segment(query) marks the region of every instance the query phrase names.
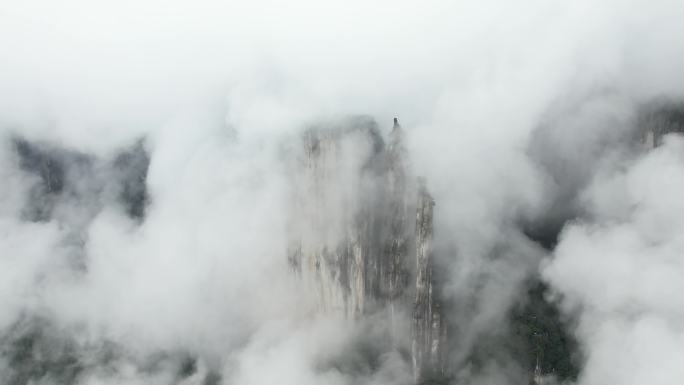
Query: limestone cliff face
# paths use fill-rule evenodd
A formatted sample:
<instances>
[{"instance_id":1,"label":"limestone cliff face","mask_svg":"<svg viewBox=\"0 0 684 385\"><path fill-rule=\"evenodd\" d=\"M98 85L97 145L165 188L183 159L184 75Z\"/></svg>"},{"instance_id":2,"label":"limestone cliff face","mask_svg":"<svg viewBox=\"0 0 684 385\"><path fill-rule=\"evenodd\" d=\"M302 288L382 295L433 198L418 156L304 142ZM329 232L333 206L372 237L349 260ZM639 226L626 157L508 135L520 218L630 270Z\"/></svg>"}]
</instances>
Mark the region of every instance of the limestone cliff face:
<instances>
[{"instance_id":1,"label":"limestone cliff face","mask_svg":"<svg viewBox=\"0 0 684 385\"><path fill-rule=\"evenodd\" d=\"M355 118L342 125L335 125L331 128L314 127L305 132L302 139L303 151L294 171L293 212L291 224L292 234L290 261L293 267L311 287L318 297L321 311L340 311L352 317L361 315L375 302L384 299L380 289L385 283L382 276L383 261L381 261L384 220L382 207L385 188L382 182L382 157L384 153L384 144L373 121L362 118Z\"/></svg>"},{"instance_id":2,"label":"limestone cliff face","mask_svg":"<svg viewBox=\"0 0 684 385\"><path fill-rule=\"evenodd\" d=\"M434 202L424 187L419 188L409 169L407 153L403 143L403 130L396 120L386 144L375 122L371 118L357 117L308 129L302 137L303 149L292 174L294 179L292 233L289 255L290 264L316 294L321 311L336 311L353 318L380 312L388 317L388 329L402 328L411 330L411 352L416 378L419 382L427 374L443 373L446 330L435 295L437 288L432 276L432 209ZM397 314L408 314L413 316L401 317Z\"/></svg>"},{"instance_id":3,"label":"limestone cliff face","mask_svg":"<svg viewBox=\"0 0 684 385\"><path fill-rule=\"evenodd\" d=\"M664 135L674 133L684 134L684 106L682 103L666 102L660 102L647 105L642 108L637 122L640 138L646 149L650 149L662 144Z\"/></svg>"},{"instance_id":4,"label":"limestone cliff face","mask_svg":"<svg viewBox=\"0 0 684 385\"><path fill-rule=\"evenodd\" d=\"M447 331L446 324L437 295L437 286L433 275L434 261L432 244L433 232L433 211L434 201L424 186L420 185L416 221L416 259L417 263L415 305L413 315L413 329L412 354L415 378L418 383L428 379L441 378L445 375L445 359Z\"/></svg>"}]
</instances>

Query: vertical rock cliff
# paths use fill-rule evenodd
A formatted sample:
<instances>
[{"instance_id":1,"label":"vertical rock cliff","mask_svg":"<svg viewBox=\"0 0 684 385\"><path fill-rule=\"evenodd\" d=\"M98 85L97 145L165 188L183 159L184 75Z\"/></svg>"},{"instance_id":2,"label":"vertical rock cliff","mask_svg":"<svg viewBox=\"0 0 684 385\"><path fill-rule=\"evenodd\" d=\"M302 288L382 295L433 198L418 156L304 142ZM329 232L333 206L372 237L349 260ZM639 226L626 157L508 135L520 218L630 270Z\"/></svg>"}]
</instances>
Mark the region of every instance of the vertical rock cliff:
<instances>
[{"instance_id":1,"label":"vertical rock cliff","mask_svg":"<svg viewBox=\"0 0 684 385\"><path fill-rule=\"evenodd\" d=\"M354 117L309 128L302 137L303 148L292 172L294 208L290 225L292 230L289 257L292 268L315 291L321 311L337 311L353 318L380 312L386 316L389 330L404 327L411 330L410 347L416 381L444 374L446 327L436 298L437 288L432 275L432 208L434 203L424 185L417 187L416 178L411 175L407 152L403 142L404 131L396 119L386 144L375 121L366 117ZM412 317L398 316L412 313Z\"/></svg>"},{"instance_id":2,"label":"vertical rock cliff","mask_svg":"<svg viewBox=\"0 0 684 385\"><path fill-rule=\"evenodd\" d=\"M384 154L384 144L375 123L371 119L360 117L342 123L309 128L302 137L303 150L295 163L294 173L293 210L291 217L292 239L289 256L290 263L317 295L320 308L324 311L339 311L354 318L364 313L375 303L384 299L379 287L387 285L380 274L384 220L382 207L385 187L382 181L382 158Z\"/></svg>"},{"instance_id":3,"label":"vertical rock cliff","mask_svg":"<svg viewBox=\"0 0 684 385\"><path fill-rule=\"evenodd\" d=\"M648 150L662 144L663 136L673 133L684 134L684 106L682 103L668 102L655 102L643 107L638 119L637 123L641 141Z\"/></svg>"},{"instance_id":4,"label":"vertical rock cliff","mask_svg":"<svg viewBox=\"0 0 684 385\"><path fill-rule=\"evenodd\" d=\"M433 210L434 202L424 185L421 183L419 193L416 220L416 263L417 263L414 313L413 311L412 354L414 374L417 383L432 379L441 379L445 374L445 363L446 323L443 317L438 298L438 292L433 274L434 265L432 241L433 235Z\"/></svg>"}]
</instances>

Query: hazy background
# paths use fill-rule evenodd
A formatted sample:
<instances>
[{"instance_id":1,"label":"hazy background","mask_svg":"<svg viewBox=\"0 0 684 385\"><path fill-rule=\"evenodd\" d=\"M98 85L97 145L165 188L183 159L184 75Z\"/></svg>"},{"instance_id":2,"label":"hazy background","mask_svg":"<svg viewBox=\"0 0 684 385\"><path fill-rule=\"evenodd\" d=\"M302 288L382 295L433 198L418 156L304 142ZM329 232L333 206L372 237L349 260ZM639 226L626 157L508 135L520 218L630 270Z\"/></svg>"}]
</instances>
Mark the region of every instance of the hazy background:
<instances>
[{"instance_id":1,"label":"hazy background","mask_svg":"<svg viewBox=\"0 0 684 385\"><path fill-rule=\"evenodd\" d=\"M679 99L684 91L684 33L680 30L684 7L679 1L377 1L116 1L1 1L0 8L0 176L0 328L7 337L37 315L94 360L80 379L83 384L165 384L174 381L174 356L160 358L158 371L145 364L163 352L184 352L201 357L197 377L186 381L199 384L204 371L219 371L225 384L287 384L410 383L412 376L397 357L386 356L380 368L352 378L340 370L316 368L321 358L347 352L359 328L333 316L314 315L310 296L288 272L285 254L289 186L281 159L282 143L314 120L360 113L374 116L386 133L397 115L405 128L415 173L425 176L436 203L436 244L448 266L446 292L459 327L454 366L459 365L479 335L500 327L524 280L542 271L567 316L575 318L583 361L579 384L679 384L684 346L682 298L682 241L684 174L682 139L672 138L651 154L628 153L621 141L633 127L636 107L657 97ZM90 154L103 165L95 173L107 179L110 159L142 138L151 160L146 183L151 200L142 223L127 217L106 194L90 210L77 201L61 201L54 220L28 223L21 215L36 178L20 170L11 139L18 136L48 146ZM566 228L552 253L523 236L523 224L560 222L576 216L582 218ZM462 373L462 383L509 384L518 374L503 363L481 374ZM81 246L86 272L74 272L71 232L85 234ZM110 360L97 358L107 341L116 341L121 352ZM0 379L14 364L2 359Z\"/></svg>"}]
</instances>

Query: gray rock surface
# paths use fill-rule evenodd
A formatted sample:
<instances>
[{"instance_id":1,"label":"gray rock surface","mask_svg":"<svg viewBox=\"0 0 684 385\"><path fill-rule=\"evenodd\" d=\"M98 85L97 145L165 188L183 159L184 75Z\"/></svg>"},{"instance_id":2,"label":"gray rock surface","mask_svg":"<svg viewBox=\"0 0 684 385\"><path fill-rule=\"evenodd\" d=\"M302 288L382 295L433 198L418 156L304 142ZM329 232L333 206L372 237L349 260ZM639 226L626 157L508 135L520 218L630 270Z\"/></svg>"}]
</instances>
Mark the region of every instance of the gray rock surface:
<instances>
[{"instance_id":1,"label":"gray rock surface","mask_svg":"<svg viewBox=\"0 0 684 385\"><path fill-rule=\"evenodd\" d=\"M404 133L396 118L386 145L374 120L364 117L355 117L309 128L302 137L303 151L292 172L294 179L292 233L289 256L290 265L316 293L321 311L336 311L352 318L378 313L386 315L390 330L411 330L409 345L416 381L444 374L446 335L446 327L437 298L437 286L433 279L432 232L433 200L424 185L419 185L411 171L407 152L403 142ZM406 336L395 336L397 340Z\"/></svg>"}]
</instances>

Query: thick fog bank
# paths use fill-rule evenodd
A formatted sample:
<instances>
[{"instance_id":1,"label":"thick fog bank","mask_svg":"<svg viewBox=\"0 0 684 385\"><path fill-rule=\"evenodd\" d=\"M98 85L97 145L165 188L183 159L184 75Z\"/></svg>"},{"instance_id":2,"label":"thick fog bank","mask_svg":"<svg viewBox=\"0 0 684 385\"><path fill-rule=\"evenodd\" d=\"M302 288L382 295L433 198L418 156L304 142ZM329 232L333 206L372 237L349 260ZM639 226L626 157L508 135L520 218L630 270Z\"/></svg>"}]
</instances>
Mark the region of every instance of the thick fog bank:
<instances>
[{"instance_id":1,"label":"thick fog bank","mask_svg":"<svg viewBox=\"0 0 684 385\"><path fill-rule=\"evenodd\" d=\"M417 382L463 384L679 384L682 343L680 294L683 155L684 37L680 30L684 7L676 1L468 1L293 2L144 1L102 2L29 0L0 3L0 293L0 382L10 384L413 384Z\"/></svg>"}]
</instances>

